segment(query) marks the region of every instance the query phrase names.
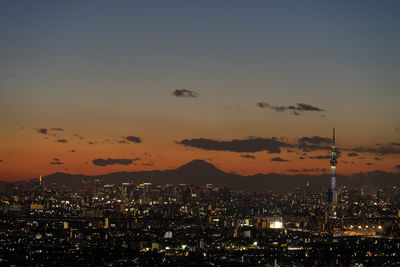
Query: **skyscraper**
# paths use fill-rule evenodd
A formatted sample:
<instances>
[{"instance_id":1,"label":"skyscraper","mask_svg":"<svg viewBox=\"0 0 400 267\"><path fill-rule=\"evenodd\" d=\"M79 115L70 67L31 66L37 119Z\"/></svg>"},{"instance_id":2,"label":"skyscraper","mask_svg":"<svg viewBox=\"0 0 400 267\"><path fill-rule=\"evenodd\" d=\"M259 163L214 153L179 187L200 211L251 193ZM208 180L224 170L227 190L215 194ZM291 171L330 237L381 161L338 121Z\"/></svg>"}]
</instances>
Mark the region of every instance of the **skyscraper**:
<instances>
[{"instance_id":1,"label":"skyscraper","mask_svg":"<svg viewBox=\"0 0 400 267\"><path fill-rule=\"evenodd\" d=\"M144 188L144 193L150 193L151 189L151 186L152 184L148 182L144 183L143 182Z\"/></svg>"},{"instance_id":2,"label":"skyscraper","mask_svg":"<svg viewBox=\"0 0 400 267\"><path fill-rule=\"evenodd\" d=\"M337 205L337 196L336 177L336 173L337 157L336 153L335 136L335 128L333 128L332 148L332 156L330 161L331 167L331 189L332 193L331 204L336 205Z\"/></svg>"}]
</instances>

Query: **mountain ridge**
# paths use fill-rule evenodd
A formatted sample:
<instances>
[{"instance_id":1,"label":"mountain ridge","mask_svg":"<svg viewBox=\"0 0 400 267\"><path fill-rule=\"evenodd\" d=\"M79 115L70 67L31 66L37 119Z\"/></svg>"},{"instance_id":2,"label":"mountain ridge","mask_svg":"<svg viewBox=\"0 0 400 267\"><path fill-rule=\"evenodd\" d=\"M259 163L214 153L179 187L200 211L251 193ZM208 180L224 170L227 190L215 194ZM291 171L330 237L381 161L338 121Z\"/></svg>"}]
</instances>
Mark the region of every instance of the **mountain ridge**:
<instances>
[{"instance_id":1,"label":"mountain ridge","mask_svg":"<svg viewBox=\"0 0 400 267\"><path fill-rule=\"evenodd\" d=\"M82 186L82 179L86 178L90 179L101 178L105 183L118 185L124 182L130 181L137 184L139 183L148 182L159 185L170 184L187 184L200 185L211 184L229 186L236 190L251 191L263 191L284 192L296 190L298 188L304 188L307 180L311 183L311 190L318 191L329 186L330 178L329 174L314 175L300 174L289 175L276 173L258 174L247 176L232 173L228 173L215 167L212 163L199 159L195 159L174 169L144 171L128 172L124 171L98 175L70 174L61 172L57 172L43 177L44 183L50 185L55 183L59 187L65 186L74 190L79 190ZM369 172L350 175L338 175L338 185L345 185L351 187L358 187L367 184L372 187L400 184L400 173L389 173L377 170ZM37 181L37 178L30 180Z\"/></svg>"}]
</instances>

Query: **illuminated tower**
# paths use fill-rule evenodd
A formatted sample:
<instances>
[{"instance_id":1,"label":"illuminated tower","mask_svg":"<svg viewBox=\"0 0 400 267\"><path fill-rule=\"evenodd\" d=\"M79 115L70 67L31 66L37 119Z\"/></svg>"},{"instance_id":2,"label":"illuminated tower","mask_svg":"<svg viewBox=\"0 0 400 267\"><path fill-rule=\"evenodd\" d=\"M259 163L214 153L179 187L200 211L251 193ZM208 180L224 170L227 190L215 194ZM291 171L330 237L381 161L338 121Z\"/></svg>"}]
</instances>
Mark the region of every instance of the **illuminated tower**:
<instances>
[{"instance_id":1,"label":"illuminated tower","mask_svg":"<svg viewBox=\"0 0 400 267\"><path fill-rule=\"evenodd\" d=\"M337 157L336 153L335 136L335 128L333 128L332 150L332 157L330 161L331 169L331 186L332 198L331 202L333 205L337 205L337 196L336 177L336 173Z\"/></svg>"}]
</instances>

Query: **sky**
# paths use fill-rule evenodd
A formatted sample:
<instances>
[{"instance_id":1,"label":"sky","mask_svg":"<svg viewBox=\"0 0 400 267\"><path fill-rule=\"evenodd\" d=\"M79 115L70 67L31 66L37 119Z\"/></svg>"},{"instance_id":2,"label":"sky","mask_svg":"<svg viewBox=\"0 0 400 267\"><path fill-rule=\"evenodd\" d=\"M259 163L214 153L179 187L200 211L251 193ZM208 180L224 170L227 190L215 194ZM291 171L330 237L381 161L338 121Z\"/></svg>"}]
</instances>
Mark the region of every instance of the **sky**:
<instances>
[{"instance_id":1,"label":"sky","mask_svg":"<svg viewBox=\"0 0 400 267\"><path fill-rule=\"evenodd\" d=\"M160 170L175 168L194 159L204 159L225 171L248 175L259 173L312 174L328 173L332 128L336 127L336 141L340 154L337 170L339 175L379 170L396 173L400 171L400 87L400 15L400 2L394 1L229 1L0 1L0 180L9 181L27 179L58 172L93 175L119 171Z\"/></svg>"}]
</instances>

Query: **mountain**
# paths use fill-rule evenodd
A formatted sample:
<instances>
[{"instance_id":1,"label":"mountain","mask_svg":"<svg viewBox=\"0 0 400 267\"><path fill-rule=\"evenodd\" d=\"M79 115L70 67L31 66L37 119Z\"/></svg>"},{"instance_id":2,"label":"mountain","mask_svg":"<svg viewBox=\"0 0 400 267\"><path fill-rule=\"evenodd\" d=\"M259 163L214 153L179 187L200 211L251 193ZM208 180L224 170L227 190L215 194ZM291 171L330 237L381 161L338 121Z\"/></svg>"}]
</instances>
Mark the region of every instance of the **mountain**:
<instances>
[{"instance_id":1,"label":"mountain","mask_svg":"<svg viewBox=\"0 0 400 267\"><path fill-rule=\"evenodd\" d=\"M151 171L129 172L118 172L101 175L89 176L78 174L56 173L44 177L43 181L47 184L51 184L55 183L58 187L65 186L72 189L78 189L82 188L82 179L87 178L91 179L102 178L105 183L118 185L124 182L130 181L136 183L150 182L157 185L172 184L190 184L203 185L207 184L224 185L230 186L234 189L249 191L261 191L271 190L274 192L281 192L292 191L299 187L304 188L307 180L310 182L312 190L317 191L328 186L330 181L330 174L316 175L310 175L302 174L290 175L273 173L265 174L258 174L250 176L244 176L232 173L225 172L217 168L212 164L203 160L194 160L175 169L161 171L157 170ZM349 176L342 176L338 175L338 185L346 185L350 187L358 187L364 185L379 187L387 185L400 185L400 173L389 173L381 171L370 172L354 174Z\"/></svg>"}]
</instances>

